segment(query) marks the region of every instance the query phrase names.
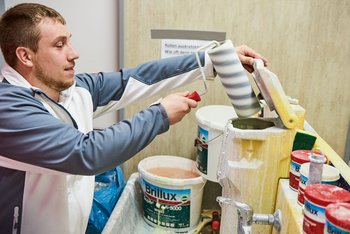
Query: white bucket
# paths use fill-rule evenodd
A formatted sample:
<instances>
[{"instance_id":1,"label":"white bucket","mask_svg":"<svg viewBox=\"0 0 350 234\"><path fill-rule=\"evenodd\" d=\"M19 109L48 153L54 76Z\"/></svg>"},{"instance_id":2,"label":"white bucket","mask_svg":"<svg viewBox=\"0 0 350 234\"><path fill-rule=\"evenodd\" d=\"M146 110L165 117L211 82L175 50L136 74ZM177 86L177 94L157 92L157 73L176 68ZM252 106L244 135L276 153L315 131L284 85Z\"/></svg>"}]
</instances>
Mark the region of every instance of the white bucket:
<instances>
[{"instance_id":1,"label":"white bucket","mask_svg":"<svg viewBox=\"0 0 350 234\"><path fill-rule=\"evenodd\" d=\"M158 227L173 232L188 232L196 228L200 220L202 198L203 194L203 188L206 181L199 173L196 167L196 162L187 158L165 155L154 156L143 159L138 165L138 170L140 174L140 182L142 190L143 216L144 220L150 225L154 227ZM173 175L162 175L158 172L155 173L150 170L164 168L163 172L170 173L174 172L176 176L180 175L185 171L194 175L189 178L169 178Z\"/></svg>"},{"instance_id":2,"label":"white bucket","mask_svg":"<svg viewBox=\"0 0 350 234\"><path fill-rule=\"evenodd\" d=\"M201 108L196 111L196 116L198 124L198 138L196 139L197 151L197 166L202 176L211 181L217 182L217 168L220 155L224 129L229 119L237 117L234 109L232 106L218 105L209 105Z\"/></svg>"}]
</instances>

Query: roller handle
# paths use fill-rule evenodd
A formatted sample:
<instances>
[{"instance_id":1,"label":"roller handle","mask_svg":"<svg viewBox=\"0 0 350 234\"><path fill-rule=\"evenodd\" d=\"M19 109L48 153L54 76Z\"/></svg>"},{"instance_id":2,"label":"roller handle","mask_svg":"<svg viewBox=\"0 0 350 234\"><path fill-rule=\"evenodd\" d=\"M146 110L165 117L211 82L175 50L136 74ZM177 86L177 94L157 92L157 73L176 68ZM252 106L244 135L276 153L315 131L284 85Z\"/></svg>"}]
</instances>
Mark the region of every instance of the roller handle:
<instances>
[{"instance_id":1,"label":"roller handle","mask_svg":"<svg viewBox=\"0 0 350 234\"><path fill-rule=\"evenodd\" d=\"M201 98L199 94L195 91L193 91L193 92L187 95L186 97L196 101L198 102L201 101Z\"/></svg>"}]
</instances>

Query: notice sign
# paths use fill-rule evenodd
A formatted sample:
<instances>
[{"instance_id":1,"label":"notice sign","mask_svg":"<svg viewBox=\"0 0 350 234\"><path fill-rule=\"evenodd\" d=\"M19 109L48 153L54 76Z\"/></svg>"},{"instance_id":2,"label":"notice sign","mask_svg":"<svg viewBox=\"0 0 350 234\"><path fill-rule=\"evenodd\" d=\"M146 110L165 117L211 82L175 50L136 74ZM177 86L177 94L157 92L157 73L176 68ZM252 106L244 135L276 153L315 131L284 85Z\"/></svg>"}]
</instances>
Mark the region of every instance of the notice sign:
<instances>
[{"instance_id":1,"label":"notice sign","mask_svg":"<svg viewBox=\"0 0 350 234\"><path fill-rule=\"evenodd\" d=\"M161 42L161 58L165 58L193 53L195 53L198 48L202 46L206 45L210 43L210 41L204 40L194 40L174 39L162 39Z\"/></svg>"}]
</instances>

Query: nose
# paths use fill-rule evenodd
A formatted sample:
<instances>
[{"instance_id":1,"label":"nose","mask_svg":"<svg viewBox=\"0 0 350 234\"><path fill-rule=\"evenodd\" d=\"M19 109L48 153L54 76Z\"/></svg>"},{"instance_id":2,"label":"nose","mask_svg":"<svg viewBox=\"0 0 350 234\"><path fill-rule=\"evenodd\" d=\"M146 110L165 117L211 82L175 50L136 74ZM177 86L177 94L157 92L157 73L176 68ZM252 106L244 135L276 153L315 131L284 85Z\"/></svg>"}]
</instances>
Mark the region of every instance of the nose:
<instances>
[{"instance_id":1,"label":"nose","mask_svg":"<svg viewBox=\"0 0 350 234\"><path fill-rule=\"evenodd\" d=\"M72 45L69 46L68 59L70 61L75 60L79 58L80 56L78 52L74 49Z\"/></svg>"}]
</instances>

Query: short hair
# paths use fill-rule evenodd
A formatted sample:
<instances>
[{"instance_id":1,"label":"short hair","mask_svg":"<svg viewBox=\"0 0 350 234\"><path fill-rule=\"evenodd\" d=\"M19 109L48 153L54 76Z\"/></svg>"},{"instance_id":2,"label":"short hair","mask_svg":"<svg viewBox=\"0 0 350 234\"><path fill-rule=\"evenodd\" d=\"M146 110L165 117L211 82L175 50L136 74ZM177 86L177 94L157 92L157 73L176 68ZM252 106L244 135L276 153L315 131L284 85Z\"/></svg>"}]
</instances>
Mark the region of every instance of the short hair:
<instances>
[{"instance_id":1,"label":"short hair","mask_svg":"<svg viewBox=\"0 0 350 234\"><path fill-rule=\"evenodd\" d=\"M55 10L49 7L40 4L32 3L22 3L24 4L19 4L9 9L1 16L0 21L0 46L5 60L11 67L15 67L17 62L16 49L21 46L30 48L32 51L37 52L38 48L38 43L40 39L40 31L37 25L45 18L49 18L53 20L62 23L64 26L66 23L65 19Z\"/></svg>"}]
</instances>

